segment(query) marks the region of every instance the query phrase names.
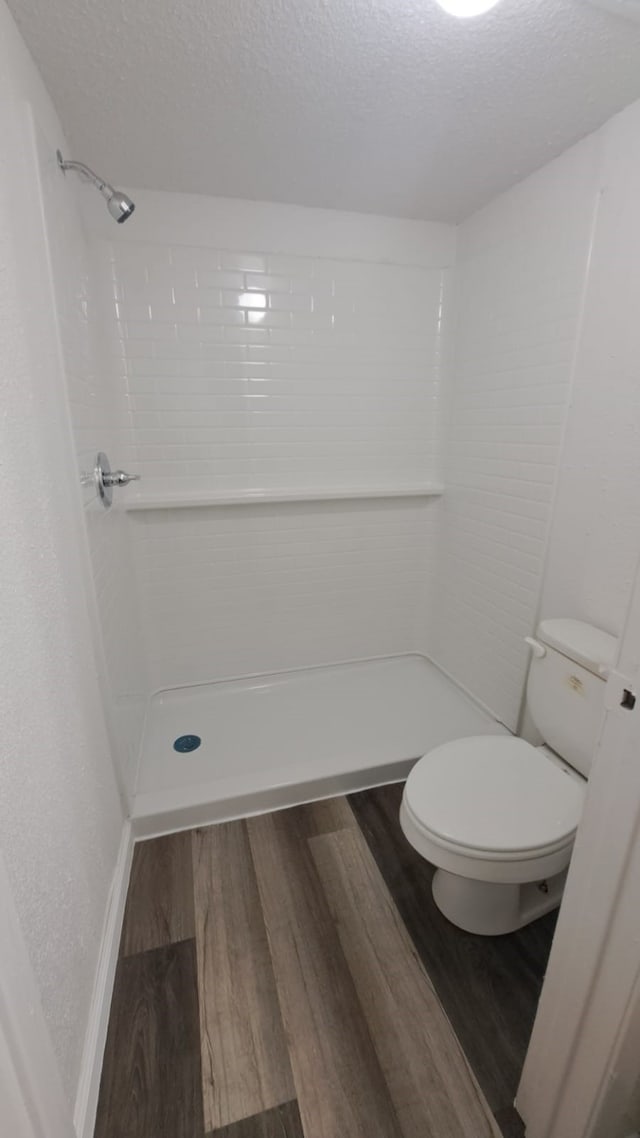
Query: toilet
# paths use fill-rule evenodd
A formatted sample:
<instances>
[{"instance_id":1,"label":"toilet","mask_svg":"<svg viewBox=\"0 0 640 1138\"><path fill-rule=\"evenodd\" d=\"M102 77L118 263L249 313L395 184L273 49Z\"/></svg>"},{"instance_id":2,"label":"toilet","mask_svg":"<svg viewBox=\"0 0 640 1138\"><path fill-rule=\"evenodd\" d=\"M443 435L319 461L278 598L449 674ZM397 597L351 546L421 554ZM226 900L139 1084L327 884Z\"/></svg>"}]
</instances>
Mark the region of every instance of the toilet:
<instances>
[{"instance_id":1,"label":"toilet","mask_svg":"<svg viewBox=\"0 0 640 1138\"><path fill-rule=\"evenodd\" d=\"M482 935L498 935L514 931L559 906L585 796L587 780L603 712L606 678L616 659L618 639L583 622L571 619L551 619L540 622L536 639L526 638L532 650L527 683L527 704L531 717L545 744L537 747L513 735L465 737L440 745L423 756L411 770L405 786L400 813L401 828L410 844L437 868L432 885L434 900L445 917L463 930Z\"/></svg>"}]
</instances>

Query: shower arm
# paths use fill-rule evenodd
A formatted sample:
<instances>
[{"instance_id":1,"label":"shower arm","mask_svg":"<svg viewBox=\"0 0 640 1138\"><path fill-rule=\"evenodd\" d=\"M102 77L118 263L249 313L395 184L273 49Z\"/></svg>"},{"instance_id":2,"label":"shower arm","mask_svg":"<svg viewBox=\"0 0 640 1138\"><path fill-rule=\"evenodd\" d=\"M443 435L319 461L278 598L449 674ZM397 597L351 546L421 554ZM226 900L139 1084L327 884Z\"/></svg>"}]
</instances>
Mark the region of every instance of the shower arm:
<instances>
[{"instance_id":1,"label":"shower arm","mask_svg":"<svg viewBox=\"0 0 640 1138\"><path fill-rule=\"evenodd\" d=\"M124 191L114 189L112 185L95 173L92 169L82 162L64 159L60 150L58 148L56 155L59 168L64 175L69 170L77 172L82 179L97 188L107 205L108 210L113 219L118 223L126 221L133 213L135 209L135 204Z\"/></svg>"},{"instance_id":2,"label":"shower arm","mask_svg":"<svg viewBox=\"0 0 640 1138\"><path fill-rule=\"evenodd\" d=\"M88 181L90 181L101 193L107 199L115 193L113 186L99 176L86 165L81 162L63 159L62 153L58 149L57 158L59 167L65 172L68 170L75 170Z\"/></svg>"}]
</instances>

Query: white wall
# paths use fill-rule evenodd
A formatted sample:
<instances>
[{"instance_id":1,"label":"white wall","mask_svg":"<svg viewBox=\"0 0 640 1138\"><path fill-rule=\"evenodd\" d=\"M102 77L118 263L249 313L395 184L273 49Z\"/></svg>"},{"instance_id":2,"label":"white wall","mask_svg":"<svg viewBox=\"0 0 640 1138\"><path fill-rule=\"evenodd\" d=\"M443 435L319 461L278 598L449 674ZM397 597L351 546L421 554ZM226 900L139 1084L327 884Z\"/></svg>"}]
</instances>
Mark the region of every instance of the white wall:
<instances>
[{"instance_id":1,"label":"white wall","mask_svg":"<svg viewBox=\"0 0 640 1138\"><path fill-rule=\"evenodd\" d=\"M126 461L135 461L150 491L162 479L179 492L181 485L214 484L218 489L403 485L428 480L438 473L439 313L443 284L441 268L317 257L313 258L200 246L136 243L115 239L109 247L114 293L112 337L114 369L126 390L131 447ZM167 194L167 212L177 208Z\"/></svg>"},{"instance_id":2,"label":"white wall","mask_svg":"<svg viewBox=\"0 0 640 1138\"><path fill-rule=\"evenodd\" d=\"M12 104L24 101L32 105L34 113L48 137L57 140L57 145L61 145L63 137L60 123L44 83L6 5L3 0L0 4L0 48L2 64L0 71L0 100Z\"/></svg>"},{"instance_id":3,"label":"white wall","mask_svg":"<svg viewBox=\"0 0 640 1138\"><path fill-rule=\"evenodd\" d=\"M74 442L77 476L93 470L98 451L106 451L115 467L124 464L124 434L119 430L117 393L109 368L105 364L106 347L101 337L104 301L91 268L89 250L79 211L80 182L75 174L63 176L58 168L53 151L41 129L37 129L39 160L43 184L45 222L52 264L57 313ZM82 500L90 561L94 633L99 659L101 684L122 785L126 796L132 794L148 689L145 663L141 642L130 537L120 497L116 494L113 508L106 512L99 500L94 480L85 483Z\"/></svg>"},{"instance_id":4,"label":"white wall","mask_svg":"<svg viewBox=\"0 0 640 1138\"><path fill-rule=\"evenodd\" d=\"M142 474L144 495L206 486L231 491L246 489L404 488L439 480L441 469L442 312L453 255L453 231L445 226L271 205L132 191L138 209L126 227L117 230L87 196L87 222L93 228L104 293L111 292L111 315L107 330L114 382L119 384L122 421L128 436L125 463ZM232 675L412 650L419 611L430 574L435 503L400 498L396 500L150 512L131 515L141 611L153 688L205 681Z\"/></svg>"},{"instance_id":5,"label":"white wall","mask_svg":"<svg viewBox=\"0 0 640 1138\"><path fill-rule=\"evenodd\" d=\"M614 634L620 634L640 549L640 326L638 304L640 292L640 104L636 103L616 117L603 130L602 194L589 275L584 320L577 351L576 380L563 456L542 601L543 616L567 615L590 621Z\"/></svg>"},{"instance_id":6,"label":"white wall","mask_svg":"<svg viewBox=\"0 0 640 1138\"><path fill-rule=\"evenodd\" d=\"M600 138L592 136L470 218L459 228L456 273L456 311L445 474L447 488L439 538L439 566L434 587L437 601L432 607L426 638L435 659L511 728L516 728L528 658L523 637L531 632L535 622L576 349L598 185Z\"/></svg>"},{"instance_id":7,"label":"white wall","mask_svg":"<svg viewBox=\"0 0 640 1138\"><path fill-rule=\"evenodd\" d=\"M433 539L433 501L396 500L269 505L151 511L132 515L142 610L153 688L349 659L412 651L425 576L429 573Z\"/></svg>"},{"instance_id":8,"label":"white wall","mask_svg":"<svg viewBox=\"0 0 640 1138\"><path fill-rule=\"evenodd\" d=\"M473 216L459 229L456 274L455 358L446 443L446 498L440 521L435 596L426 638L438 662L511 727L516 727L529 654L521 639L533 631L538 616L573 616L616 634L620 632L640 551L640 334L635 305L640 291L638 248L640 244L640 104L632 105L589 138Z\"/></svg>"},{"instance_id":9,"label":"white wall","mask_svg":"<svg viewBox=\"0 0 640 1138\"><path fill-rule=\"evenodd\" d=\"M3 516L0 686L3 742L0 769L0 833L7 867L69 1102L74 1100L104 918L123 822L96 678L82 559L83 535L76 476L44 244L34 139L23 97L29 95L44 122L53 120L35 72L31 72L13 24L3 5L0 9L0 60L4 170L0 185L0 381L2 385L2 510Z\"/></svg>"},{"instance_id":10,"label":"white wall","mask_svg":"<svg viewBox=\"0 0 640 1138\"><path fill-rule=\"evenodd\" d=\"M93 294L87 245L78 209L78 179L74 176L63 178L56 165L55 151L58 146L67 154L66 141L48 93L9 12L0 0L1 32L0 101L27 101L33 108L48 246L52 263L57 315L77 464L75 473L92 468L97 449L107 449L117 465L124 440L117 434L116 395L109 371L102 370L103 346L97 341L103 321L92 319L92 310L105 302ZM96 503L95 493L87 488L84 495L86 533L92 571L89 600L103 696L122 785L128 793L133 785L148 685L139 632L129 535L124 518L117 507L108 514Z\"/></svg>"},{"instance_id":11,"label":"white wall","mask_svg":"<svg viewBox=\"0 0 640 1138\"><path fill-rule=\"evenodd\" d=\"M0 179L0 342L2 519L0 627L3 649L0 659L0 715L3 738L0 765L0 841L68 1101L74 1103L105 915L123 823L97 675L91 609L94 603L87 574L88 559L60 345L60 327L56 322L39 183L38 150L43 137L53 166L56 145L65 145L52 106L4 4L0 2L0 117L3 163Z\"/></svg>"}]
</instances>

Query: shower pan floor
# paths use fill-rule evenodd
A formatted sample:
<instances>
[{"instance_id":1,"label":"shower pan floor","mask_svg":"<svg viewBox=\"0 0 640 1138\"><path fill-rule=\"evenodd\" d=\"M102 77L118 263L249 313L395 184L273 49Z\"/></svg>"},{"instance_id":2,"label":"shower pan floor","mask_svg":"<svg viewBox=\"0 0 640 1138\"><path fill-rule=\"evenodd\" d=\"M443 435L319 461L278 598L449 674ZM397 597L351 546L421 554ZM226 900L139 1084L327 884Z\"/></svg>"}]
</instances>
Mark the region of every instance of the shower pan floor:
<instances>
[{"instance_id":1,"label":"shower pan floor","mask_svg":"<svg viewBox=\"0 0 640 1138\"><path fill-rule=\"evenodd\" d=\"M163 691L153 696L147 716L133 814L136 835L141 836L222 820L378 785L405 777L414 761L430 748L461 736L505 732L505 728L489 717L431 662L419 655L400 656L272 674ZM198 748L181 754L173 745L182 736L199 737Z\"/></svg>"}]
</instances>

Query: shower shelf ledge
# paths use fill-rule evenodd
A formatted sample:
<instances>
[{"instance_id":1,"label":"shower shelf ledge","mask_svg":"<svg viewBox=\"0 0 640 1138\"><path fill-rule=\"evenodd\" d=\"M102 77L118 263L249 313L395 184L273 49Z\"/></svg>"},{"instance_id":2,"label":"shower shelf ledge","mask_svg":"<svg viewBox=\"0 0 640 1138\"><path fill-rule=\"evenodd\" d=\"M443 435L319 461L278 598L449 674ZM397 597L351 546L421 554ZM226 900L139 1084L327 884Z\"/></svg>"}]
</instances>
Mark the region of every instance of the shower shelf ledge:
<instances>
[{"instance_id":1,"label":"shower shelf ledge","mask_svg":"<svg viewBox=\"0 0 640 1138\"><path fill-rule=\"evenodd\" d=\"M445 487L440 483L423 484L411 484L393 487L340 487L293 489L204 490L200 489L191 490L158 492L146 494L142 493L129 497L124 506L126 511L133 511L252 504L321 501L441 496Z\"/></svg>"}]
</instances>

